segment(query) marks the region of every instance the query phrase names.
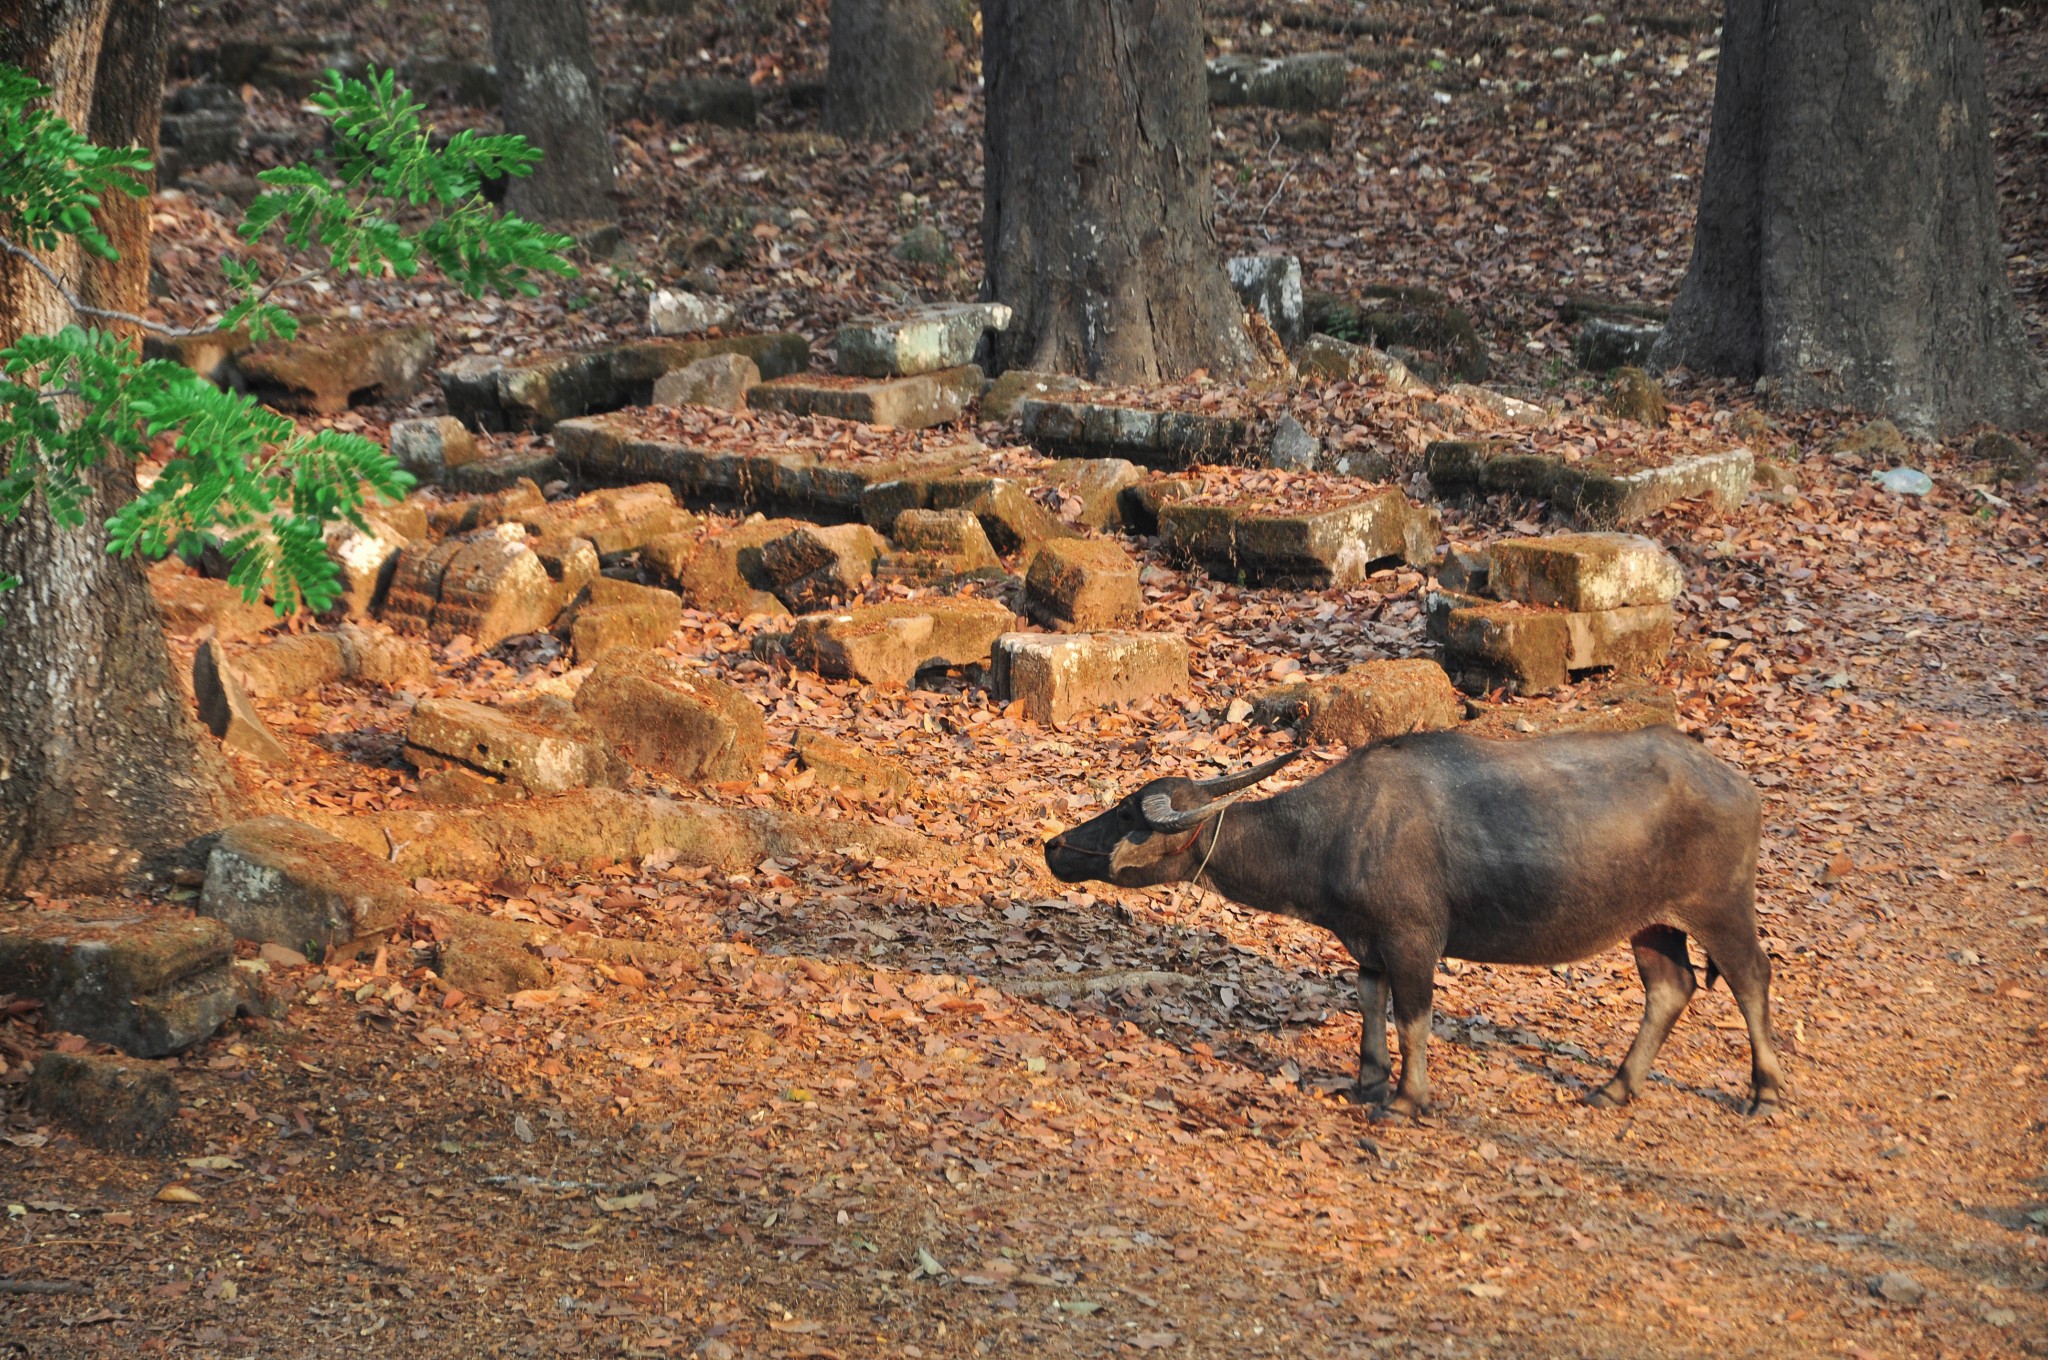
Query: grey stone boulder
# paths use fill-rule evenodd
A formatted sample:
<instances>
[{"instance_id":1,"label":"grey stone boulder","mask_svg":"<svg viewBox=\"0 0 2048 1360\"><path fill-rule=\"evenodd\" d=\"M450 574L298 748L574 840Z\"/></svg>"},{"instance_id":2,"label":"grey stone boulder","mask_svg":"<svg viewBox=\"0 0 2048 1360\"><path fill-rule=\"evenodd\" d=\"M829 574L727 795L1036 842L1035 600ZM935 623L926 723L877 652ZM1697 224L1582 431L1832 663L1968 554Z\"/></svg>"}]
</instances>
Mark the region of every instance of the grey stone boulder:
<instances>
[{"instance_id":1,"label":"grey stone boulder","mask_svg":"<svg viewBox=\"0 0 2048 1360\"><path fill-rule=\"evenodd\" d=\"M1207 63L1208 98L1212 104L1228 106L1251 105L1303 112L1311 112L1336 107L1343 99L1349 64L1343 53L1313 52L1270 58L1229 54Z\"/></svg>"},{"instance_id":2,"label":"grey stone boulder","mask_svg":"<svg viewBox=\"0 0 2048 1360\"><path fill-rule=\"evenodd\" d=\"M874 317L859 319L840 329L833 342L836 371L846 375L873 377L906 376L971 365L983 333L1007 328L1012 308L1002 303L935 304L895 318Z\"/></svg>"},{"instance_id":3,"label":"grey stone boulder","mask_svg":"<svg viewBox=\"0 0 2048 1360\"><path fill-rule=\"evenodd\" d=\"M1267 465L1279 469L1294 471L1308 471L1314 469L1322 449L1321 441L1312 436L1291 414L1281 416L1275 423L1268 440L1266 454Z\"/></svg>"},{"instance_id":4,"label":"grey stone boulder","mask_svg":"<svg viewBox=\"0 0 2048 1360\"><path fill-rule=\"evenodd\" d=\"M45 1028L73 1032L143 1058L178 1053L210 1037L236 1011L239 993L231 975L233 936L222 922L204 918L186 918L108 905L49 911L21 908L0 911L0 991L42 1001Z\"/></svg>"},{"instance_id":5,"label":"grey stone boulder","mask_svg":"<svg viewBox=\"0 0 2048 1360\"><path fill-rule=\"evenodd\" d=\"M730 324L735 318L735 308L725 300L694 292L662 289L653 293L649 298L648 321L650 331L657 336L685 336Z\"/></svg>"},{"instance_id":6,"label":"grey stone boulder","mask_svg":"<svg viewBox=\"0 0 2048 1360\"><path fill-rule=\"evenodd\" d=\"M380 934L394 928L412 908L413 890L387 864L324 831L279 815L233 824L221 833L209 855L199 906L200 914L222 921L238 939L279 944L315 957L361 936Z\"/></svg>"},{"instance_id":7,"label":"grey stone boulder","mask_svg":"<svg viewBox=\"0 0 2048 1360\"><path fill-rule=\"evenodd\" d=\"M195 650L192 679L201 721L214 736L221 739L224 748L267 764L278 764L290 759L288 751L262 720L242 683L227 661L225 651L218 638L208 638Z\"/></svg>"},{"instance_id":8,"label":"grey stone boulder","mask_svg":"<svg viewBox=\"0 0 2048 1360\"><path fill-rule=\"evenodd\" d=\"M655 382L652 396L653 404L660 406L695 406L725 410L737 410L744 406L746 392L763 381L758 365L744 355L730 354L706 357L665 374Z\"/></svg>"},{"instance_id":9,"label":"grey stone boulder","mask_svg":"<svg viewBox=\"0 0 2048 1360\"><path fill-rule=\"evenodd\" d=\"M460 421L451 416L398 420L391 425L388 442L389 453L408 471L424 483L439 482L449 470L482 460L489 452Z\"/></svg>"},{"instance_id":10,"label":"grey stone boulder","mask_svg":"<svg viewBox=\"0 0 2048 1360\"><path fill-rule=\"evenodd\" d=\"M1661 324L1627 322L1589 316L1581 325L1574 341L1574 357L1580 368L1590 372L1603 373L1625 367L1644 367L1648 362L1653 348L1664 331Z\"/></svg>"}]
</instances>

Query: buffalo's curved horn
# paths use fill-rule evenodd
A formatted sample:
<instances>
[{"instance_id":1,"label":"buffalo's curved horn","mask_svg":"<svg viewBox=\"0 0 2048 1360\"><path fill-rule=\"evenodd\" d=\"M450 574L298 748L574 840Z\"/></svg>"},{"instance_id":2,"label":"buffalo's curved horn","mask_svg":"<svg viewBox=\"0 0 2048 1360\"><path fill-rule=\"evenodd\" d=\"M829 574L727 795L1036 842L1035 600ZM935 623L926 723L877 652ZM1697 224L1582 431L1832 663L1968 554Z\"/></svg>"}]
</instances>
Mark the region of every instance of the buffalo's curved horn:
<instances>
[{"instance_id":1,"label":"buffalo's curved horn","mask_svg":"<svg viewBox=\"0 0 2048 1360\"><path fill-rule=\"evenodd\" d=\"M1213 797L1232 793L1259 783L1304 754L1308 748L1302 747L1242 771L1197 782L1197 788Z\"/></svg>"},{"instance_id":2,"label":"buffalo's curved horn","mask_svg":"<svg viewBox=\"0 0 2048 1360\"><path fill-rule=\"evenodd\" d=\"M1302 748L1234 774L1196 782L1197 790L1213 796L1197 807L1181 810L1173 808L1169 794L1159 793L1150 795L1141 801L1141 813L1149 826L1160 832L1175 833L1196 828L1229 804L1245 796L1252 787L1304 753Z\"/></svg>"}]
</instances>

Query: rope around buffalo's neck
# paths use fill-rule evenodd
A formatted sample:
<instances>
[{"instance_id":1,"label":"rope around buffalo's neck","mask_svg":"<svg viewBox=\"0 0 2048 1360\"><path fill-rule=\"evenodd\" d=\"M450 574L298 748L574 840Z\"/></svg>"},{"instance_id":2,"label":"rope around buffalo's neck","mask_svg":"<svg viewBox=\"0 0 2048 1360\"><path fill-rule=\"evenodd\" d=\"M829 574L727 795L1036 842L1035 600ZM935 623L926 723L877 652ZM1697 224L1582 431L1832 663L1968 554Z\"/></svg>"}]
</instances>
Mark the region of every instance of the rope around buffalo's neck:
<instances>
[{"instance_id":1,"label":"rope around buffalo's neck","mask_svg":"<svg viewBox=\"0 0 2048 1360\"><path fill-rule=\"evenodd\" d=\"M1195 886L1200 889L1199 880L1204 873L1220 840L1221 825L1230 803L1226 800L1219 810L1215 820L1211 843L1192 881Z\"/></svg>"}]
</instances>

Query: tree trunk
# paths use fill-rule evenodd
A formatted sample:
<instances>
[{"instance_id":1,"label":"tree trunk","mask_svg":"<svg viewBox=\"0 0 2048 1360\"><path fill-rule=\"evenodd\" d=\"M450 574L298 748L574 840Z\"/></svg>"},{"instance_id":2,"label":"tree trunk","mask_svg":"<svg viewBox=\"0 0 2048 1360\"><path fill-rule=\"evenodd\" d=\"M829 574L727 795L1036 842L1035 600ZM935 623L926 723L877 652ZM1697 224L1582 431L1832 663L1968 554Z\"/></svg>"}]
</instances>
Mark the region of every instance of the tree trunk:
<instances>
[{"instance_id":1,"label":"tree trunk","mask_svg":"<svg viewBox=\"0 0 2048 1360\"><path fill-rule=\"evenodd\" d=\"M945 26L935 0L831 0L830 45L822 124L824 131L850 141L877 140L916 130L929 119L935 94L947 77Z\"/></svg>"},{"instance_id":2,"label":"tree trunk","mask_svg":"<svg viewBox=\"0 0 2048 1360\"><path fill-rule=\"evenodd\" d=\"M2048 390L2013 303L1999 241L1979 0L1729 0L1693 256L1654 361L1714 374L1767 379L1775 402L1792 408L1843 403L1886 415L1920 434L1948 434L1981 420L2014 426L2048 418Z\"/></svg>"},{"instance_id":3,"label":"tree trunk","mask_svg":"<svg viewBox=\"0 0 2048 1360\"><path fill-rule=\"evenodd\" d=\"M219 826L225 809L226 769L195 721L173 672L160 618L139 560L114 558L105 550L104 518L136 493L133 467L122 462L97 469L85 528L60 530L36 500L0 532L0 576L18 575L23 583L0 601L0 894L36 886L58 891L105 891L158 873L184 859L194 838ZM20 66L55 89L55 109L98 139L154 144L166 46L161 8L144 0L0 0L0 59ZM148 200L113 199L100 218L124 258L111 264L66 247L44 257L88 303L140 313L147 303ZM24 263L0 258L0 347L73 321L69 305Z\"/></svg>"},{"instance_id":4,"label":"tree trunk","mask_svg":"<svg viewBox=\"0 0 2048 1360\"><path fill-rule=\"evenodd\" d=\"M1208 143L1210 133L1199 9L1193 0L984 0L986 296L1015 309L1010 326L992 345L995 368L1027 367L1117 382L1158 382L1205 368L1216 377L1243 376L1264 368L1245 332L1239 302L1222 268L1214 229Z\"/></svg>"},{"instance_id":5,"label":"tree trunk","mask_svg":"<svg viewBox=\"0 0 2048 1360\"><path fill-rule=\"evenodd\" d=\"M614 182L607 124L583 0L487 0L505 131L523 136L545 155L532 174L509 181L506 207L530 219L556 225L615 221L618 213L609 196Z\"/></svg>"}]
</instances>

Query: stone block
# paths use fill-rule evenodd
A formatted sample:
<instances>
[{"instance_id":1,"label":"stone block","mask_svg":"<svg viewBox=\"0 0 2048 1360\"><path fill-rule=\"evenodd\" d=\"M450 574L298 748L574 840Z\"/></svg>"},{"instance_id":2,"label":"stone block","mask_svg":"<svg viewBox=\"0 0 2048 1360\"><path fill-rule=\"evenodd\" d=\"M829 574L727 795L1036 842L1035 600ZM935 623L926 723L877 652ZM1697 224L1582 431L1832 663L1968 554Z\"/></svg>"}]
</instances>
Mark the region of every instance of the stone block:
<instances>
[{"instance_id":1,"label":"stone block","mask_svg":"<svg viewBox=\"0 0 2048 1360\"><path fill-rule=\"evenodd\" d=\"M526 507L518 517L534 535L546 538L582 538L590 541L600 558L611 558L635 551L655 537L674 532L686 532L696 526L696 517L679 509L672 489L664 483L653 482L595 490L573 499Z\"/></svg>"},{"instance_id":2,"label":"stone block","mask_svg":"<svg viewBox=\"0 0 2048 1360\"><path fill-rule=\"evenodd\" d=\"M1301 112L1312 112L1336 107L1343 100L1349 64L1343 54L1335 52L1310 52L1281 57L1261 57L1229 54L1210 61L1207 66L1208 99L1212 104L1228 106L1252 105Z\"/></svg>"},{"instance_id":3,"label":"stone block","mask_svg":"<svg viewBox=\"0 0 2048 1360\"><path fill-rule=\"evenodd\" d=\"M23 1093L28 1107L61 1125L83 1141L107 1151L133 1153L159 1150L170 1143L179 1105L178 1090L167 1067L127 1058L51 1051L40 1055Z\"/></svg>"},{"instance_id":4,"label":"stone block","mask_svg":"<svg viewBox=\"0 0 2048 1360\"><path fill-rule=\"evenodd\" d=\"M1454 546L1447 551L1437 569L1438 584L1446 591L1476 595L1486 593L1490 581L1491 561L1487 553L1472 549Z\"/></svg>"},{"instance_id":5,"label":"stone block","mask_svg":"<svg viewBox=\"0 0 2048 1360\"><path fill-rule=\"evenodd\" d=\"M515 362L492 356L463 356L437 372L450 413L473 429L490 431L523 428L546 430L564 420L651 402L656 380L703 358L734 354L751 360L766 379L805 371L809 364L809 342L797 333L772 333L704 339L656 338L539 355Z\"/></svg>"},{"instance_id":6,"label":"stone block","mask_svg":"<svg viewBox=\"0 0 2048 1360\"><path fill-rule=\"evenodd\" d=\"M796 620L787 646L792 659L825 675L893 687L908 686L919 671L933 668L988 664L995 639L1016 625L1014 613L1000 602L965 596L934 598L861 606L844 612L807 615Z\"/></svg>"},{"instance_id":7,"label":"stone block","mask_svg":"<svg viewBox=\"0 0 2048 1360\"><path fill-rule=\"evenodd\" d=\"M546 505L545 497L537 484L528 479L494 492L462 495L446 500L425 501L424 508L429 534L442 536L459 534L504 523L523 523L527 514Z\"/></svg>"},{"instance_id":8,"label":"stone block","mask_svg":"<svg viewBox=\"0 0 2048 1360\"><path fill-rule=\"evenodd\" d=\"M388 441L389 452L401 465L423 483L438 483L449 469L479 461L488 451L460 421L450 416L395 421L391 426Z\"/></svg>"},{"instance_id":9,"label":"stone block","mask_svg":"<svg viewBox=\"0 0 2048 1360\"><path fill-rule=\"evenodd\" d=\"M984 421L1006 421L1016 414L1019 403L1026 399L1054 399L1086 390L1085 380L1069 375L1040 372L1026 369L1010 369L995 378L982 395L978 416Z\"/></svg>"},{"instance_id":10,"label":"stone block","mask_svg":"<svg viewBox=\"0 0 2048 1360\"><path fill-rule=\"evenodd\" d=\"M599 578L602 566L595 545L584 537L530 537L525 540L549 578L557 587L558 598L572 603L584 597L585 588Z\"/></svg>"},{"instance_id":11,"label":"stone block","mask_svg":"<svg viewBox=\"0 0 2048 1360\"><path fill-rule=\"evenodd\" d=\"M979 397L983 381L980 369L970 365L907 377L870 379L833 375L801 375L765 382L750 390L748 400L751 408L803 416L820 416L895 428L920 429L955 421Z\"/></svg>"},{"instance_id":12,"label":"stone block","mask_svg":"<svg viewBox=\"0 0 2048 1360\"><path fill-rule=\"evenodd\" d=\"M1074 530L1054 519L1016 482L998 477L937 478L929 483L928 503L935 510L965 510L977 516L992 547L1000 554L1017 553L1051 539L1074 536Z\"/></svg>"},{"instance_id":13,"label":"stone block","mask_svg":"<svg viewBox=\"0 0 2048 1360\"><path fill-rule=\"evenodd\" d=\"M865 751L853 744L806 728L795 735L794 752L801 768L811 773L819 785L835 788L861 799L894 801L908 795L916 784L910 771L896 762Z\"/></svg>"},{"instance_id":14,"label":"stone block","mask_svg":"<svg viewBox=\"0 0 2048 1360\"><path fill-rule=\"evenodd\" d=\"M746 393L763 380L758 366L744 355L731 354L706 357L667 373L655 381L651 403L660 406L694 406L735 411L745 406Z\"/></svg>"},{"instance_id":15,"label":"stone block","mask_svg":"<svg viewBox=\"0 0 2048 1360\"><path fill-rule=\"evenodd\" d=\"M801 520L753 518L722 534L708 537L699 533L665 535L651 541L641 550L642 563L661 583L678 592L689 607L743 617L756 614L785 615L789 610L772 594L762 561L764 544L806 526Z\"/></svg>"},{"instance_id":16,"label":"stone block","mask_svg":"<svg viewBox=\"0 0 2048 1360\"><path fill-rule=\"evenodd\" d=\"M192 679L200 720L214 736L221 740L224 748L270 765L290 761L290 753L263 721L237 675L230 666L219 638L208 638L195 650Z\"/></svg>"},{"instance_id":17,"label":"stone block","mask_svg":"<svg viewBox=\"0 0 2048 1360\"><path fill-rule=\"evenodd\" d=\"M1299 472L1314 471L1322 451L1321 441L1313 436L1290 414L1284 414L1275 421L1268 438L1264 462L1269 467Z\"/></svg>"},{"instance_id":18,"label":"stone block","mask_svg":"<svg viewBox=\"0 0 2048 1360\"><path fill-rule=\"evenodd\" d=\"M187 336L164 336L144 335L142 342L142 354L145 359L162 360L179 364L219 387L226 388L239 383L240 375L236 361L253 347L245 328L225 331L215 330Z\"/></svg>"},{"instance_id":19,"label":"stone block","mask_svg":"<svg viewBox=\"0 0 2048 1360\"><path fill-rule=\"evenodd\" d=\"M1230 463L1254 446L1255 436L1249 421L1187 411L1160 412L1100 403L1025 398L1017 404L1017 422L1026 441L1058 457L1091 458L1122 458L1144 466L1177 469L1201 463Z\"/></svg>"},{"instance_id":20,"label":"stone block","mask_svg":"<svg viewBox=\"0 0 2048 1360\"><path fill-rule=\"evenodd\" d=\"M1177 634L1104 632L1060 635L1009 632L996 640L990 683L992 693L1003 702L1023 702L1025 715L1040 723L1061 724L1080 714L1105 707L1135 704L1146 699L1183 692L1189 684L1187 639Z\"/></svg>"},{"instance_id":21,"label":"stone block","mask_svg":"<svg viewBox=\"0 0 2048 1360\"><path fill-rule=\"evenodd\" d=\"M141 1058L178 1053L210 1037L236 1010L237 992L230 974L233 936L221 922L105 907L49 912L25 907L0 910L0 991L43 1001L42 1021L47 1029L74 1032Z\"/></svg>"},{"instance_id":22,"label":"stone block","mask_svg":"<svg viewBox=\"0 0 2048 1360\"><path fill-rule=\"evenodd\" d=\"M1230 258L1227 263L1228 276L1244 310L1264 316L1279 338L1290 350L1304 339L1304 296L1300 261L1296 257L1284 255L1250 255Z\"/></svg>"},{"instance_id":23,"label":"stone block","mask_svg":"<svg viewBox=\"0 0 2048 1360\"><path fill-rule=\"evenodd\" d=\"M317 957L358 937L384 933L397 926L413 907L413 890L388 864L324 831L279 815L236 823L223 830L209 854L198 913L222 921L237 939L274 943Z\"/></svg>"},{"instance_id":24,"label":"stone block","mask_svg":"<svg viewBox=\"0 0 2048 1360\"><path fill-rule=\"evenodd\" d=\"M1117 458L1059 460L1043 471L1043 483L1060 493L1059 521L1100 532L1123 525L1124 494L1141 483L1143 475L1138 467L1128 460Z\"/></svg>"},{"instance_id":25,"label":"stone block","mask_svg":"<svg viewBox=\"0 0 2048 1360\"><path fill-rule=\"evenodd\" d=\"M455 699L425 698L416 705L405 732L405 756L424 774L460 767L531 793L548 794L596 785L607 786L616 783L620 768L603 738L564 703L543 700L514 709L499 709Z\"/></svg>"},{"instance_id":26,"label":"stone block","mask_svg":"<svg viewBox=\"0 0 2048 1360\"><path fill-rule=\"evenodd\" d=\"M1593 527L1616 527L1636 522L1679 500L1703 495L1723 510L1737 507L1747 494L1754 469L1754 454L1743 448L1678 458L1666 465L1623 470L1599 460L1571 463L1554 455L1522 451L1499 439L1435 441L1425 449L1424 468L1438 496L1466 492L1524 495L1547 498L1557 510Z\"/></svg>"},{"instance_id":27,"label":"stone block","mask_svg":"<svg viewBox=\"0 0 2048 1360\"><path fill-rule=\"evenodd\" d=\"M330 558L336 563L343 592L330 611L348 619L361 620L371 617L379 605L395 571L398 556L409 540L379 519L366 514L363 528L340 519L328 523L323 533Z\"/></svg>"},{"instance_id":28,"label":"stone block","mask_svg":"<svg viewBox=\"0 0 2048 1360\"><path fill-rule=\"evenodd\" d=\"M1550 423L1550 413L1546 408L1475 384L1460 382L1443 389L1445 395L1462 399L1499 421L1531 427L1541 427Z\"/></svg>"},{"instance_id":29,"label":"stone block","mask_svg":"<svg viewBox=\"0 0 2048 1360\"><path fill-rule=\"evenodd\" d=\"M1606 668L1628 677L1653 673L1669 654L1675 628L1675 615L1669 604L1638 605L1594 611L1535 608L1504 603L1454 606L1443 612L1440 630L1446 653L1446 664L1469 690L1510 682L1519 694L1538 694L1567 684L1572 673Z\"/></svg>"},{"instance_id":30,"label":"stone block","mask_svg":"<svg viewBox=\"0 0 2048 1360\"><path fill-rule=\"evenodd\" d=\"M432 330L425 327L375 329L354 334L303 333L293 341L275 341L255 348L237 358L237 366L251 394L273 406L322 414L337 414L355 404L402 401L417 393L436 346Z\"/></svg>"},{"instance_id":31,"label":"stone block","mask_svg":"<svg viewBox=\"0 0 2048 1360\"><path fill-rule=\"evenodd\" d=\"M736 316L734 307L723 299L689 291L661 289L651 294L648 307L649 330L656 336L685 336L730 324Z\"/></svg>"},{"instance_id":32,"label":"stone block","mask_svg":"<svg viewBox=\"0 0 2048 1360\"><path fill-rule=\"evenodd\" d=\"M1253 717L1266 722L1301 722L1304 738L1311 743L1359 746L1416 731L1456 728L1464 714L1464 703L1442 666L1428 659L1367 661L1336 675L1270 690L1253 701Z\"/></svg>"},{"instance_id":33,"label":"stone block","mask_svg":"<svg viewBox=\"0 0 2048 1360\"><path fill-rule=\"evenodd\" d=\"M1158 514L1162 550L1172 557L1198 562L1212 577L1270 585L1294 584L1314 588L1355 585L1380 564L1397 560L1421 567L1432 562L1440 528L1435 514L1413 504L1398 491L1387 489L1316 511L1278 511L1182 500L1161 505Z\"/></svg>"},{"instance_id":34,"label":"stone block","mask_svg":"<svg viewBox=\"0 0 2048 1360\"><path fill-rule=\"evenodd\" d=\"M762 567L776 595L794 611L803 612L829 608L857 598L874 575L877 559L889 544L865 523L830 526L804 526L761 546Z\"/></svg>"},{"instance_id":35,"label":"stone block","mask_svg":"<svg viewBox=\"0 0 2048 1360\"><path fill-rule=\"evenodd\" d=\"M1570 698L1540 699L1506 705L1490 705L1462 729L1474 735L1507 739L1559 732L1608 732L1629 731L1660 724L1677 725L1677 704L1674 690L1636 680L1618 679L1602 684L1578 684Z\"/></svg>"},{"instance_id":36,"label":"stone block","mask_svg":"<svg viewBox=\"0 0 2048 1360\"><path fill-rule=\"evenodd\" d=\"M349 654L337 633L311 633L279 637L243 653L232 665L248 696L269 700L294 698L349 677Z\"/></svg>"},{"instance_id":37,"label":"stone block","mask_svg":"<svg viewBox=\"0 0 2048 1360\"><path fill-rule=\"evenodd\" d=\"M729 77L680 77L649 84L640 97L640 112L673 123L683 124L700 122L746 129L754 127L758 116L759 94L747 80Z\"/></svg>"},{"instance_id":38,"label":"stone block","mask_svg":"<svg viewBox=\"0 0 2048 1360\"><path fill-rule=\"evenodd\" d=\"M1089 631L1123 628L1135 623L1143 607L1138 564L1115 542L1105 539L1075 539L1046 542L1034 556L1026 574L1025 611L1034 621L1060 632Z\"/></svg>"},{"instance_id":39,"label":"stone block","mask_svg":"<svg viewBox=\"0 0 2048 1360\"><path fill-rule=\"evenodd\" d=\"M592 664L616 649L643 651L662 645L682 624L682 602L678 595L667 590L599 577L590 583L584 600L575 607L570 627L572 657L577 666Z\"/></svg>"},{"instance_id":40,"label":"stone block","mask_svg":"<svg viewBox=\"0 0 2048 1360\"><path fill-rule=\"evenodd\" d=\"M924 374L970 366L984 332L1005 330L1011 317L1011 308L1001 302L927 305L901 317L873 317L858 319L841 328L833 342L836 372L845 376L886 377Z\"/></svg>"},{"instance_id":41,"label":"stone block","mask_svg":"<svg viewBox=\"0 0 2048 1360\"><path fill-rule=\"evenodd\" d=\"M1618 368L1647 366L1652 350L1665 329L1661 324L1628 322L1598 317L1587 317L1581 324L1574 341L1574 357L1579 367L1590 372L1605 373Z\"/></svg>"},{"instance_id":42,"label":"stone block","mask_svg":"<svg viewBox=\"0 0 2048 1360\"><path fill-rule=\"evenodd\" d=\"M1298 367L1305 378L1312 377L1325 382L1351 382L1385 387L1395 391L1426 391L1427 385L1413 375L1403 362L1372 346L1356 344L1323 334L1315 334L1307 339L1298 358Z\"/></svg>"},{"instance_id":43,"label":"stone block","mask_svg":"<svg viewBox=\"0 0 2048 1360\"><path fill-rule=\"evenodd\" d=\"M452 492L471 495L485 495L514 489L527 484L542 486L566 480L567 470L556 455L543 448L498 452L446 470L440 483Z\"/></svg>"},{"instance_id":44,"label":"stone block","mask_svg":"<svg viewBox=\"0 0 2048 1360\"><path fill-rule=\"evenodd\" d=\"M447 643L460 634L469 637L478 648L489 648L508 637L545 630L562 607L562 593L524 537L522 527L503 525L437 543L420 553L409 547L402 555L386 602L385 621L401 631L423 632L435 643Z\"/></svg>"},{"instance_id":45,"label":"stone block","mask_svg":"<svg viewBox=\"0 0 2048 1360\"><path fill-rule=\"evenodd\" d=\"M610 740L617 751L635 764L675 780L713 782L750 778L759 770L766 736L762 712L744 692L714 677L673 664L649 652L621 648L607 653L577 691L576 712Z\"/></svg>"},{"instance_id":46,"label":"stone block","mask_svg":"<svg viewBox=\"0 0 2048 1360\"><path fill-rule=\"evenodd\" d=\"M931 583L971 576L1000 574L1001 564L978 518L968 509L934 510L913 508L896 515L892 537L897 547L880 555L875 564L876 576Z\"/></svg>"},{"instance_id":47,"label":"stone block","mask_svg":"<svg viewBox=\"0 0 2048 1360\"><path fill-rule=\"evenodd\" d=\"M1555 605L1577 611L1605 610L1627 605L1665 604L1675 600L1683 585L1683 573L1677 561L1657 543L1645 536L1610 532L1573 534L1502 540L1493 546L1490 556L1489 590L1498 598L1534 605Z\"/></svg>"}]
</instances>

